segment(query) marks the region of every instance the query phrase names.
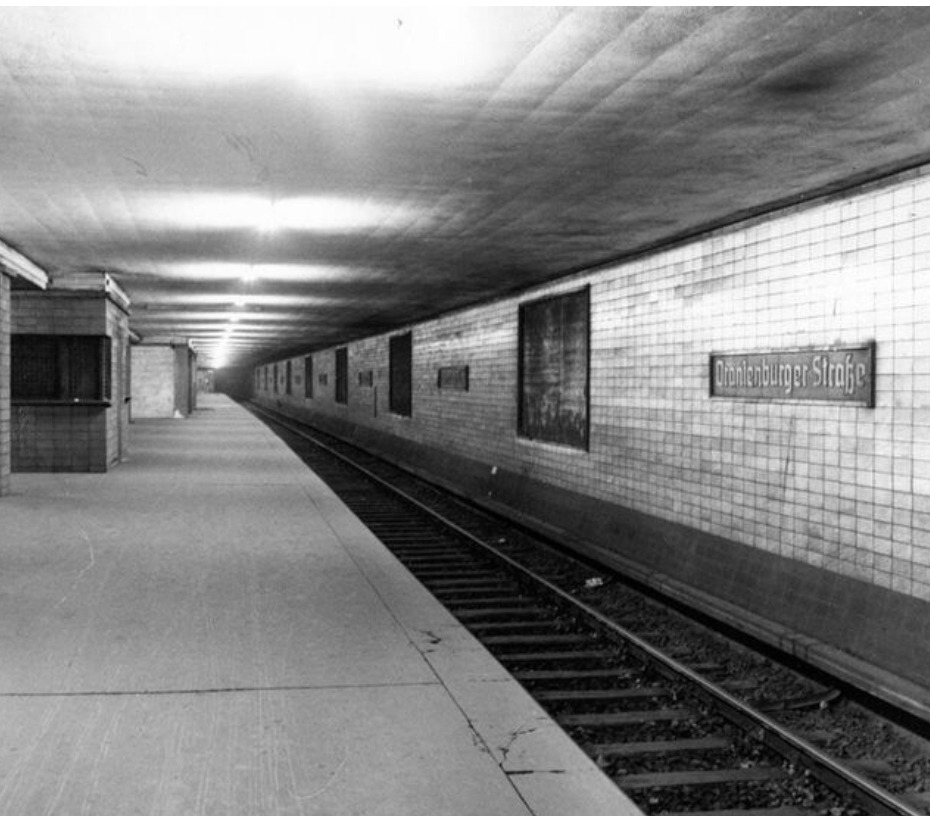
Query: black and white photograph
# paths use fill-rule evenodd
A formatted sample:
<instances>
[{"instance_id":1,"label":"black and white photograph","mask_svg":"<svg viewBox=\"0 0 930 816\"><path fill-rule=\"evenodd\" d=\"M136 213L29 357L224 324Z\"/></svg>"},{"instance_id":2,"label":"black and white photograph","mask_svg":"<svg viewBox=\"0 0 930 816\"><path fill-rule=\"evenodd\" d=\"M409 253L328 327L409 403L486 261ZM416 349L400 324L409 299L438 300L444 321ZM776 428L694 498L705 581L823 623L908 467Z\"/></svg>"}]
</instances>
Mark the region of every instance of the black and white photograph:
<instances>
[{"instance_id":1,"label":"black and white photograph","mask_svg":"<svg viewBox=\"0 0 930 816\"><path fill-rule=\"evenodd\" d=\"M0 6L0 816L930 816L930 6L417 5Z\"/></svg>"}]
</instances>

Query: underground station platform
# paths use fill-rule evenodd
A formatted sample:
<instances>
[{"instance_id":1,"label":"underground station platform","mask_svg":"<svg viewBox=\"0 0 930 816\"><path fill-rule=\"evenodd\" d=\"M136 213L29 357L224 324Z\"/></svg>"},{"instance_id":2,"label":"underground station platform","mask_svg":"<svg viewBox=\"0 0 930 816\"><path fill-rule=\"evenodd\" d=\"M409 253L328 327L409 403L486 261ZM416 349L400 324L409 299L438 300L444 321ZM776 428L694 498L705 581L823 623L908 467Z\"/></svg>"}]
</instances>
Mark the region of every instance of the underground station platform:
<instances>
[{"instance_id":1,"label":"underground station platform","mask_svg":"<svg viewBox=\"0 0 930 816\"><path fill-rule=\"evenodd\" d=\"M184 814L359 814L540 816L630 814L639 812L505 671L271 431L222 394L205 394L189 420L147 420L134 423L129 459L108 474L17 474L0 511L0 654L0 812L11 814Z\"/></svg>"}]
</instances>

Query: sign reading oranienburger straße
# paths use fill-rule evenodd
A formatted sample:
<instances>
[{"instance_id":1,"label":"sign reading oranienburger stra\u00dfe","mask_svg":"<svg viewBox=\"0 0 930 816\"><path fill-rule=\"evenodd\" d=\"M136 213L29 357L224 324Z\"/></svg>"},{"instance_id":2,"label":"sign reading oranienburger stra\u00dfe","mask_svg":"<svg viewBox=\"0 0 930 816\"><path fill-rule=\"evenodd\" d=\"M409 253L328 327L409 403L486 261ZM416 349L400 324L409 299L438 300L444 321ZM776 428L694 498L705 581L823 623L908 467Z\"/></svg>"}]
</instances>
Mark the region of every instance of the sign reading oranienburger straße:
<instances>
[{"instance_id":1,"label":"sign reading oranienburger stra\u00dfe","mask_svg":"<svg viewBox=\"0 0 930 816\"><path fill-rule=\"evenodd\" d=\"M862 346L710 355L710 397L770 400L810 400L849 403L867 407L874 407L875 343L870 343Z\"/></svg>"}]
</instances>

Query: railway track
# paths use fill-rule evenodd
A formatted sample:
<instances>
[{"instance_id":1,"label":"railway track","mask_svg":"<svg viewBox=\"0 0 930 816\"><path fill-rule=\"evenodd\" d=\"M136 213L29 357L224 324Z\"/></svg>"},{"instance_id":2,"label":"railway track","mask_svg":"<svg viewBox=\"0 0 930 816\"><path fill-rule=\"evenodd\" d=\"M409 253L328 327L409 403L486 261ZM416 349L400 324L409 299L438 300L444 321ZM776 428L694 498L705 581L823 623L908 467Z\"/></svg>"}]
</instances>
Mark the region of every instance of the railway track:
<instances>
[{"instance_id":1,"label":"railway track","mask_svg":"<svg viewBox=\"0 0 930 816\"><path fill-rule=\"evenodd\" d=\"M861 816L925 816L862 775L834 759L735 695L756 681L729 674L717 663L702 661L699 651L678 648L678 655L656 647L646 631L632 631L578 597L577 587L587 571L561 556L547 556L541 544L380 459L284 417L252 406L423 584L471 631L645 813L735 816ZM821 688L808 702L821 706L837 692ZM582 582L582 588L594 589L602 577Z\"/></svg>"}]
</instances>

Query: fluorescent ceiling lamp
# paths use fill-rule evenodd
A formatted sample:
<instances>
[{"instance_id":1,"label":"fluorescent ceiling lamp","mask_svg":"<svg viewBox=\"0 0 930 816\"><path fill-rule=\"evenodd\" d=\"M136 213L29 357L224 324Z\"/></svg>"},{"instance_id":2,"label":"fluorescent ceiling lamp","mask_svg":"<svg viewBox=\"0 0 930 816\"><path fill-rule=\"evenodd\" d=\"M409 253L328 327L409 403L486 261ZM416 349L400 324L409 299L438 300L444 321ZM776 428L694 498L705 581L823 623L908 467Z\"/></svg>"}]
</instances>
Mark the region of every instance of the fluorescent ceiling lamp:
<instances>
[{"instance_id":1,"label":"fluorescent ceiling lamp","mask_svg":"<svg viewBox=\"0 0 930 816\"><path fill-rule=\"evenodd\" d=\"M254 266L248 265L244 270L242 274L241 279L244 283L249 284L254 283L257 279L257 275Z\"/></svg>"},{"instance_id":2,"label":"fluorescent ceiling lamp","mask_svg":"<svg viewBox=\"0 0 930 816\"><path fill-rule=\"evenodd\" d=\"M375 228L406 229L422 216L422 212L394 204L366 200L323 196L282 198L271 201L267 196L239 193L181 193L139 197L130 204L139 222L185 229L254 229L260 232L284 230L316 232L339 232Z\"/></svg>"},{"instance_id":3,"label":"fluorescent ceiling lamp","mask_svg":"<svg viewBox=\"0 0 930 816\"><path fill-rule=\"evenodd\" d=\"M272 234L278 231L282 226L279 214L277 210L275 201L269 200L263 205L261 213L259 217L258 228L261 232L268 234Z\"/></svg>"},{"instance_id":4,"label":"fluorescent ceiling lamp","mask_svg":"<svg viewBox=\"0 0 930 816\"><path fill-rule=\"evenodd\" d=\"M158 72L181 81L286 77L315 87L362 83L379 85L428 86L472 81L486 69L488 51L480 24L482 15L466 7L233 7L165 7L85 9L58 12L63 42L77 44L83 59Z\"/></svg>"},{"instance_id":5,"label":"fluorescent ceiling lamp","mask_svg":"<svg viewBox=\"0 0 930 816\"><path fill-rule=\"evenodd\" d=\"M137 306L141 304L150 305L167 304L182 307L202 307L212 305L225 306L244 305L240 295L219 293L213 294L205 293L177 294L152 291L137 295L135 302ZM345 305L346 301L340 298L309 295L290 295L254 294L248 296L247 305L258 307L297 307Z\"/></svg>"},{"instance_id":6,"label":"fluorescent ceiling lamp","mask_svg":"<svg viewBox=\"0 0 930 816\"><path fill-rule=\"evenodd\" d=\"M362 266L358 267L337 265L284 263L259 263L253 265L253 272L257 279L265 281L288 282L333 282L341 280L354 282L379 280L387 276L387 272L375 268Z\"/></svg>"},{"instance_id":7,"label":"fluorescent ceiling lamp","mask_svg":"<svg viewBox=\"0 0 930 816\"><path fill-rule=\"evenodd\" d=\"M159 313L157 318L144 318L140 323L148 334L174 334L189 336L201 330L224 326L229 320L228 311L180 308ZM307 318L303 310L264 308L260 311L251 311L243 312L239 325L239 331L247 323L251 331L260 324L270 324L269 329L285 328L289 331L294 327L306 327ZM331 318L325 322L315 318L314 325L332 328L339 325L339 321Z\"/></svg>"}]
</instances>

